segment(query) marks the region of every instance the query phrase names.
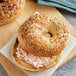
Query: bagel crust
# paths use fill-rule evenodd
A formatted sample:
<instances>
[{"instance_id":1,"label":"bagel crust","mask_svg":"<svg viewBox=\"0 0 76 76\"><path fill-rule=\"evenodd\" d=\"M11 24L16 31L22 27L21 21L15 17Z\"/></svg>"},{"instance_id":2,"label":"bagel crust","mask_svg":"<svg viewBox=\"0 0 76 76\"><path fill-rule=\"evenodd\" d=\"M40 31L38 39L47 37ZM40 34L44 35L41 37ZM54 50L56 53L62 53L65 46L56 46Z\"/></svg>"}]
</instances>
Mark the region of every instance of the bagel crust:
<instances>
[{"instance_id":1,"label":"bagel crust","mask_svg":"<svg viewBox=\"0 0 76 76\"><path fill-rule=\"evenodd\" d=\"M28 52L37 56L50 57L57 55L59 55L61 52L65 47L67 43L68 39L68 32L64 24L59 21L55 18L53 18L49 17L44 14L43 14L39 13L41 14L36 14L31 17L26 21L25 22L18 30L18 39L20 44L22 48ZM46 37L46 35L49 35L49 37Z\"/></svg>"},{"instance_id":2,"label":"bagel crust","mask_svg":"<svg viewBox=\"0 0 76 76\"><path fill-rule=\"evenodd\" d=\"M35 68L31 65L27 63L22 60L19 59L16 54L18 45L19 43L17 38L16 40L13 47L12 52L12 57L15 62L17 65L18 66L24 69L25 70L34 72L37 71L41 71L49 68L54 66L55 65L56 65L60 58L60 54L56 56L54 57L56 58L51 58L49 63L45 66L40 68Z\"/></svg>"},{"instance_id":3,"label":"bagel crust","mask_svg":"<svg viewBox=\"0 0 76 76\"><path fill-rule=\"evenodd\" d=\"M12 21L20 14L21 14L22 10L23 11L25 4L25 0L0 0L0 25L3 25L8 23Z\"/></svg>"}]
</instances>

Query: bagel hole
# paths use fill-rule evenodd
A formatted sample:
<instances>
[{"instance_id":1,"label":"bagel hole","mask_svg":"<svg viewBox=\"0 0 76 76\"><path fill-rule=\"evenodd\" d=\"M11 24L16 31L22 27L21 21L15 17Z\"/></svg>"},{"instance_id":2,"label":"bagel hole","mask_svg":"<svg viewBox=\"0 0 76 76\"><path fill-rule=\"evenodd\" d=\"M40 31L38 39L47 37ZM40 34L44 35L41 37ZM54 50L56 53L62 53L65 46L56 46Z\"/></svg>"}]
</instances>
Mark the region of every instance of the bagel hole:
<instances>
[{"instance_id":1,"label":"bagel hole","mask_svg":"<svg viewBox=\"0 0 76 76\"><path fill-rule=\"evenodd\" d=\"M4 3L4 0L0 0L0 3Z\"/></svg>"},{"instance_id":2,"label":"bagel hole","mask_svg":"<svg viewBox=\"0 0 76 76\"><path fill-rule=\"evenodd\" d=\"M49 38L53 36L52 33L48 32L47 33L43 35L48 38Z\"/></svg>"}]
</instances>

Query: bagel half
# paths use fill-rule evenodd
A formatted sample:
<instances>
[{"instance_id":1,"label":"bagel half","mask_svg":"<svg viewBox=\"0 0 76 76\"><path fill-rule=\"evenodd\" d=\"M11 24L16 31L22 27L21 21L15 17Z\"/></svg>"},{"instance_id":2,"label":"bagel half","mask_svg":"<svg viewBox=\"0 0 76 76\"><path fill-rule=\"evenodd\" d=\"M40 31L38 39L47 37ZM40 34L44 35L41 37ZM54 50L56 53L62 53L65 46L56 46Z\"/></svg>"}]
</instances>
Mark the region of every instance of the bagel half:
<instances>
[{"instance_id":1,"label":"bagel half","mask_svg":"<svg viewBox=\"0 0 76 76\"><path fill-rule=\"evenodd\" d=\"M25 22L18 30L18 39L20 44L22 48L28 52L37 56L47 57L51 57L57 55L59 55L65 47L68 41L68 33L67 29L65 25L55 18L51 18L47 16L44 14L39 13L41 14L36 14L31 17L27 20ZM45 36L47 34L51 37L47 37Z\"/></svg>"},{"instance_id":2,"label":"bagel half","mask_svg":"<svg viewBox=\"0 0 76 76\"><path fill-rule=\"evenodd\" d=\"M54 66L56 63L57 65L57 61L58 62L60 58L60 54L55 57L56 58L51 58L49 64L47 66L39 68L35 68L31 65L21 60L17 57L16 52L16 50L17 52L16 47L17 49L19 42L17 37L13 47L12 52L12 57L15 62L17 65L25 70L34 72L37 71L41 71Z\"/></svg>"}]
</instances>

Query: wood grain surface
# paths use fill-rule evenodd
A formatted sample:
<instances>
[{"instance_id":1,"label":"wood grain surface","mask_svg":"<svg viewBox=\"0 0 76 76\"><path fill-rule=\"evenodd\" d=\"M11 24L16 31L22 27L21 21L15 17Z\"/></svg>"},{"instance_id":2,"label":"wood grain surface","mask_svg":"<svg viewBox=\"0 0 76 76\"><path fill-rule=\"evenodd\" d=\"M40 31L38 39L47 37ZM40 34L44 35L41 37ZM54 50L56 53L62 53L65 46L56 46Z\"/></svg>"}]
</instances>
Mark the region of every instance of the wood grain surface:
<instances>
[{"instance_id":1,"label":"wood grain surface","mask_svg":"<svg viewBox=\"0 0 76 76\"><path fill-rule=\"evenodd\" d=\"M57 8L52 7L39 5L32 0L26 0L25 4L25 8L22 14L12 22L6 25L0 26L0 48L2 48L14 35L17 31L17 30L21 24L23 24L25 20L29 18L34 12L35 14L35 10L36 11L40 12L45 13L53 17L55 17L59 19L60 21L64 22L64 23L67 27L69 29L69 33L75 37L76 37L76 32L73 28L64 18L58 11L58 10L55 9ZM9 76L28 76L25 74L13 64L1 54L0 55L0 61L6 70L8 72ZM68 61L75 56L76 56L76 47L75 47L63 62L61 65L62 65Z\"/></svg>"}]
</instances>

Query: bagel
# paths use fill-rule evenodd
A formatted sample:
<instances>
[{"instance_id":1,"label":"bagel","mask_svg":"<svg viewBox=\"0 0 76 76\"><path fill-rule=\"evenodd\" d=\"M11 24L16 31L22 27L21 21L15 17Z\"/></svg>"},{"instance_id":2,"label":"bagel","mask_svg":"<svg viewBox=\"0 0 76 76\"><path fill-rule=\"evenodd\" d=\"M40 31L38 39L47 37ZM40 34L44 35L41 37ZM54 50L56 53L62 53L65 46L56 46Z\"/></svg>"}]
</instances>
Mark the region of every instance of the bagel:
<instances>
[{"instance_id":1,"label":"bagel","mask_svg":"<svg viewBox=\"0 0 76 76\"><path fill-rule=\"evenodd\" d=\"M3 25L8 23L14 20L23 10L25 4L25 0L0 0L0 25Z\"/></svg>"},{"instance_id":2,"label":"bagel","mask_svg":"<svg viewBox=\"0 0 76 76\"><path fill-rule=\"evenodd\" d=\"M13 47L12 52L12 57L16 64L18 66L24 69L25 70L33 72L45 70L46 69L52 67L58 62L60 58L60 54L51 58L50 57L49 63L46 63L45 66L37 68L29 64L23 60L19 59L17 56L16 51L17 53L17 49L19 42L18 40L17 37Z\"/></svg>"},{"instance_id":3,"label":"bagel","mask_svg":"<svg viewBox=\"0 0 76 76\"><path fill-rule=\"evenodd\" d=\"M53 18L49 17L44 14L39 13L41 14L36 14L31 17L26 21L25 22L18 30L18 39L21 46L24 50L24 51L28 51L27 52L32 54L36 56L49 57L56 56L54 55L59 55L61 52L65 47L68 41L68 33L67 29L65 25L55 18Z\"/></svg>"},{"instance_id":4,"label":"bagel","mask_svg":"<svg viewBox=\"0 0 76 76\"><path fill-rule=\"evenodd\" d=\"M54 66L57 64L60 58L61 53L63 49L64 49L67 44L69 38L68 33L68 31L65 25L58 20L58 19L47 16L44 14L39 13L35 14L32 16L27 20L26 20L24 24L20 26L20 28L18 30L18 37L17 37L12 50L12 57L15 62L17 65L25 70L34 72L35 71L41 71Z\"/></svg>"}]
</instances>

